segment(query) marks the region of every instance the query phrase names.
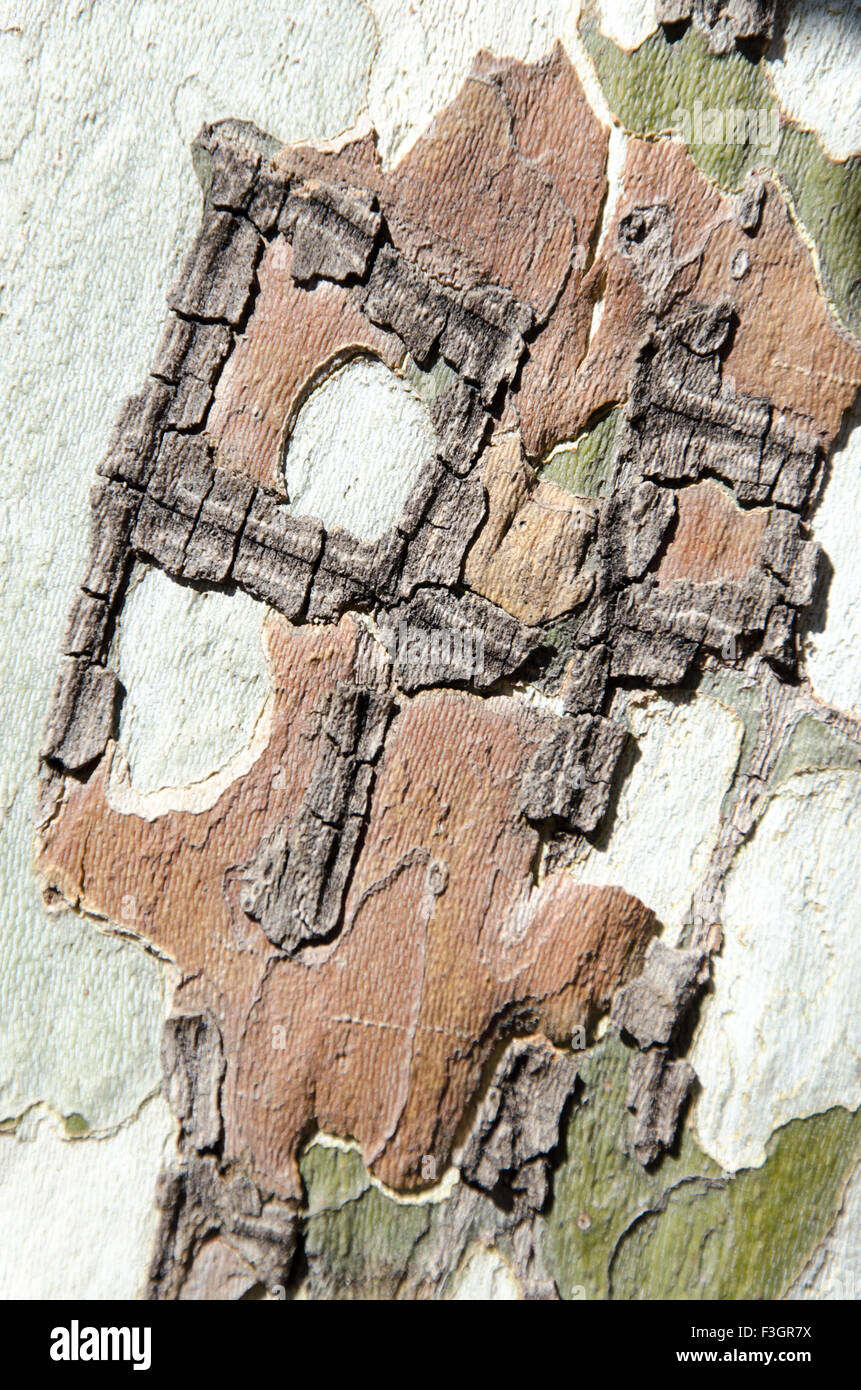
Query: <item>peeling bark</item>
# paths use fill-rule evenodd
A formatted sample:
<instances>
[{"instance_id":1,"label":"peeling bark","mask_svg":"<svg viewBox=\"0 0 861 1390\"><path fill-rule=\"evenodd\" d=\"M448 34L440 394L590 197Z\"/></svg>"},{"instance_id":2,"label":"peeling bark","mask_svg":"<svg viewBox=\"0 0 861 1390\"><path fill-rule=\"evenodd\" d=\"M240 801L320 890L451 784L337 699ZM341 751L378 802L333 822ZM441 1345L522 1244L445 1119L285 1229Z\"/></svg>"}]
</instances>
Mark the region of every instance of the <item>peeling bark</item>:
<instances>
[{"instance_id":1,"label":"peeling bark","mask_svg":"<svg viewBox=\"0 0 861 1390\"><path fill-rule=\"evenodd\" d=\"M731 50L737 41L758 40L763 46L772 35L777 0L656 0L655 12L659 23L670 26L690 20L706 34L710 50L715 53L725 53Z\"/></svg>"},{"instance_id":2,"label":"peeling bark","mask_svg":"<svg viewBox=\"0 0 861 1390\"><path fill-rule=\"evenodd\" d=\"M91 557L72 608L42 756L54 773L71 774L40 825L39 866L49 889L82 909L123 922L178 963L181 979L164 1043L165 1088L180 1125L179 1165L163 1179L150 1297L214 1297L285 1277L297 1241L301 1151L316 1129L357 1139L367 1166L394 1189L416 1191L455 1157L467 1182L510 1203L517 1266L536 1296L552 1292L535 1255L530 1216L547 1202L549 1165L578 1066L556 1048L604 1011L637 1043L628 1074L636 1160L647 1166L672 1144L694 1071L678 1053L687 1016L707 977L717 915L685 951L654 942L653 912L621 889L581 886L543 854L597 831L606 814L627 733L606 711L619 685L674 686L703 665L755 660L777 708L797 671L796 618L814 600L822 563L804 522L830 444L861 380L860 354L830 325L811 264L776 185L756 178L734 200L717 193L674 142L629 141L622 202L598 247L608 143L560 46L532 67L482 54L461 93L392 171L383 171L371 140L326 152L274 143L236 122L203 129L196 145L206 199L202 225L168 297L171 312L145 389L124 406L91 500ZM275 609L266 622L275 709L266 746L207 811L124 814L110 801L118 680L106 662L133 556L199 586L238 587ZM295 511L283 480L283 452L302 402L333 366L361 353L375 353L393 370L446 363L456 377L430 406L436 445L394 525L373 542ZM624 401L608 496L581 500L538 478L530 460ZM709 9L713 43L767 33L771 6ZM548 667L561 618L567 644L551 707L514 693ZM741 834L752 824L753 781L733 814ZM593 309L603 293L604 313L592 338Z\"/></svg>"}]
</instances>

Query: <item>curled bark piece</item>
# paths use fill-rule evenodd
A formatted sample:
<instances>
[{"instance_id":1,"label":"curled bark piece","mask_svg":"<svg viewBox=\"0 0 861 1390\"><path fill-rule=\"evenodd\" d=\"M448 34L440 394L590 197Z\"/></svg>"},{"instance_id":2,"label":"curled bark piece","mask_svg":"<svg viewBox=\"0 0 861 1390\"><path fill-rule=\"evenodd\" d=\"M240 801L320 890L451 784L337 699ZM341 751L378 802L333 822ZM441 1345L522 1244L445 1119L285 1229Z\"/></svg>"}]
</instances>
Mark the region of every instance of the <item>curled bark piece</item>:
<instances>
[{"instance_id":1,"label":"curled bark piece","mask_svg":"<svg viewBox=\"0 0 861 1390\"><path fill-rule=\"evenodd\" d=\"M164 382L151 378L141 393L128 399L125 403L113 432L107 452L98 469L99 473L107 478L125 482L136 488L145 488L154 467L166 416L174 396L173 389Z\"/></svg>"},{"instance_id":2,"label":"curled bark piece","mask_svg":"<svg viewBox=\"0 0 861 1390\"><path fill-rule=\"evenodd\" d=\"M669 1044L684 1014L698 991L703 972L704 962L701 952L676 950L657 940L650 944L642 974L620 989L614 1000L611 1017L614 1023L635 1038L640 1047Z\"/></svg>"},{"instance_id":3,"label":"curled bark piece","mask_svg":"<svg viewBox=\"0 0 861 1390\"><path fill-rule=\"evenodd\" d=\"M114 672L83 657L69 656L62 663L51 710L47 722L41 755L71 772L80 772L101 756L113 731L119 683Z\"/></svg>"},{"instance_id":4,"label":"curled bark piece","mask_svg":"<svg viewBox=\"0 0 861 1390\"><path fill-rule=\"evenodd\" d=\"M186 547L205 499L212 486L215 476L208 446L202 436L169 432L164 435L154 471L139 509L131 545L139 555L153 559L170 573L182 573Z\"/></svg>"},{"instance_id":5,"label":"curled bark piece","mask_svg":"<svg viewBox=\"0 0 861 1390\"><path fill-rule=\"evenodd\" d=\"M446 321L448 307L445 296L429 279L389 246L382 246L375 260L363 301L363 307L371 322L381 327L391 328L402 340L415 361L421 365L428 361L437 345Z\"/></svg>"},{"instance_id":6,"label":"curled bark piece","mask_svg":"<svg viewBox=\"0 0 861 1390\"><path fill-rule=\"evenodd\" d=\"M193 1156L160 1177L156 1195L160 1219L145 1297L151 1300L172 1300L180 1297L187 1282L198 1285L197 1296L207 1298L224 1296L219 1284L195 1280L194 1268L212 1237L217 1237L252 1268L258 1281L270 1287L286 1278L296 1245L296 1214L286 1203L273 1199L265 1200L250 1179L240 1174L222 1174L213 1156Z\"/></svg>"},{"instance_id":7,"label":"curled bark piece","mask_svg":"<svg viewBox=\"0 0 861 1390\"><path fill-rule=\"evenodd\" d=\"M464 1180L494 1195L501 1205L515 1205L522 1211L543 1209L549 1195L550 1177L549 1155L559 1142L560 1125L565 1108L575 1089L578 1075L576 1056L560 1052L544 1039L528 1038L511 1043L502 1057L489 1088L481 1101L469 1138L455 1159Z\"/></svg>"},{"instance_id":8,"label":"curled bark piece","mask_svg":"<svg viewBox=\"0 0 861 1390\"><path fill-rule=\"evenodd\" d=\"M722 379L719 352L729 330L729 307L725 302L687 314L685 318L655 332L643 347L636 365L627 411L630 426L619 452L632 476L677 482L712 474L728 482L742 503L774 502L798 510L807 503L821 458L817 442L803 431L794 430L786 419L774 414L766 401L739 395Z\"/></svg>"},{"instance_id":9,"label":"curled bark piece","mask_svg":"<svg viewBox=\"0 0 861 1390\"><path fill-rule=\"evenodd\" d=\"M213 1014L172 1016L165 1024L161 1051L165 1094L180 1125L180 1143L199 1151L214 1149L222 1136L221 1091L226 1067L221 1033Z\"/></svg>"},{"instance_id":10,"label":"curled bark piece","mask_svg":"<svg viewBox=\"0 0 861 1390\"><path fill-rule=\"evenodd\" d=\"M758 40L763 46L772 36L776 5L776 0L656 0L655 11L659 24L671 25L691 20L706 35L710 51L717 54L730 52L737 41Z\"/></svg>"},{"instance_id":11,"label":"curled bark piece","mask_svg":"<svg viewBox=\"0 0 861 1390\"><path fill-rule=\"evenodd\" d=\"M253 596L272 604L291 619L297 618L305 607L315 567L322 550L324 535L321 523L311 518L295 518L274 498L260 490L254 496L231 569L231 578Z\"/></svg>"},{"instance_id":12,"label":"curled bark piece","mask_svg":"<svg viewBox=\"0 0 861 1390\"><path fill-rule=\"evenodd\" d=\"M613 774L627 739L627 733L623 726L610 719L584 714L574 718L559 719L539 747L524 775L521 786L521 807L525 816L537 821L556 816L568 821L572 828L588 833L595 829L606 809L609 799Z\"/></svg>"},{"instance_id":13,"label":"curled bark piece","mask_svg":"<svg viewBox=\"0 0 861 1390\"><path fill-rule=\"evenodd\" d=\"M757 229L760 221L765 194L765 184L762 178L752 171L748 175L736 203L736 215L740 228L752 235Z\"/></svg>"},{"instance_id":14,"label":"curled bark piece","mask_svg":"<svg viewBox=\"0 0 861 1390\"><path fill-rule=\"evenodd\" d=\"M216 467L212 484L202 504L185 549L182 572L184 578L211 583L222 583L228 579L237 549L255 494L253 486L245 480Z\"/></svg>"},{"instance_id":15,"label":"curled bark piece","mask_svg":"<svg viewBox=\"0 0 861 1390\"><path fill-rule=\"evenodd\" d=\"M291 236L293 248L292 275L297 282L305 283L318 276L339 282L365 277L381 223L376 197L361 190L313 181L292 188L278 225Z\"/></svg>"},{"instance_id":16,"label":"curled bark piece","mask_svg":"<svg viewBox=\"0 0 861 1390\"><path fill-rule=\"evenodd\" d=\"M453 473L461 478L470 472L479 454L488 423L488 417L475 390L463 381L458 380L433 400L429 413L437 434L437 455Z\"/></svg>"},{"instance_id":17,"label":"curled bark piece","mask_svg":"<svg viewBox=\"0 0 861 1390\"><path fill-rule=\"evenodd\" d=\"M398 581L398 591L407 599L421 584L442 585L452 589L460 581L467 552L487 513L487 498L480 479L474 474L464 478L456 478L443 466L439 464L427 473L427 490L416 490L410 500L410 507L423 507L422 523L410 542ZM408 523L416 513L407 516Z\"/></svg>"},{"instance_id":18,"label":"curled bark piece","mask_svg":"<svg viewBox=\"0 0 861 1390\"><path fill-rule=\"evenodd\" d=\"M618 492L602 509L598 540L598 548L609 585L615 587L626 581L641 578L653 559L676 513L676 499L671 491L659 488L646 480Z\"/></svg>"},{"instance_id":19,"label":"curled bark piece","mask_svg":"<svg viewBox=\"0 0 861 1390\"><path fill-rule=\"evenodd\" d=\"M681 1109L696 1078L693 1068L685 1059L672 1059L665 1048L653 1048L633 1056L629 1067L626 1103L635 1116L632 1143L634 1157L646 1167L674 1143Z\"/></svg>"},{"instance_id":20,"label":"curled bark piece","mask_svg":"<svg viewBox=\"0 0 861 1390\"><path fill-rule=\"evenodd\" d=\"M271 942L292 953L307 942L332 935L341 921L346 890L367 813L373 776L372 767L380 753L393 702L387 694L343 684L332 695L314 769L289 835L280 828L264 840L243 873L239 900L244 911L259 923Z\"/></svg>"},{"instance_id":21,"label":"curled bark piece","mask_svg":"<svg viewBox=\"0 0 861 1390\"><path fill-rule=\"evenodd\" d=\"M242 320L251 295L257 264L263 244L255 228L246 220L226 212L213 211L204 214L202 225L168 295L169 307L183 316L222 321L235 328Z\"/></svg>"},{"instance_id":22,"label":"curled bark piece","mask_svg":"<svg viewBox=\"0 0 861 1390\"><path fill-rule=\"evenodd\" d=\"M418 589L411 599L388 610L379 620L380 627L388 634L395 682L407 693L433 686L467 683L477 689L487 689L500 679L517 671L540 644L540 634L537 629L524 626L502 609L473 593L453 594L448 588L427 586Z\"/></svg>"}]
</instances>

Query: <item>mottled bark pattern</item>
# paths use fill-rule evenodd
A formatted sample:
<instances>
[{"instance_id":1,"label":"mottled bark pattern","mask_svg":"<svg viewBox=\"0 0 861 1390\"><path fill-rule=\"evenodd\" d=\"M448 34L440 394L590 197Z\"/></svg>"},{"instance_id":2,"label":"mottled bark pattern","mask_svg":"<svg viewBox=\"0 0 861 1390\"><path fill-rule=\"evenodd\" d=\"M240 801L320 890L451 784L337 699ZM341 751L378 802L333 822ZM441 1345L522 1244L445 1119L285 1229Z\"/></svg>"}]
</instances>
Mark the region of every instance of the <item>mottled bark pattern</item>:
<instances>
[{"instance_id":1,"label":"mottled bark pattern","mask_svg":"<svg viewBox=\"0 0 861 1390\"><path fill-rule=\"evenodd\" d=\"M167 299L171 312L146 386L123 407L91 499L91 557L72 608L43 750L54 800L40 827L39 868L53 892L114 922L133 893L135 931L177 962L181 976L164 1042L165 1088L181 1130L177 1167L163 1178L151 1297L232 1297L286 1278L297 1242L302 1148L318 1129L356 1140L376 1177L402 1191L421 1189L455 1160L472 1195L461 1195L464 1220L484 1193L507 1211L522 1277L535 1296L553 1294L530 1244L530 1215L546 1206L562 1116L576 1092L578 1065L569 1043L608 1012L631 1046L632 1153L647 1166L672 1144L694 1072L678 1052L721 933L709 923L685 951L652 941L658 924L648 906L620 889L583 886L555 863L606 817L628 735L609 710L618 685L673 686L698 669L757 653L780 688L797 674L796 614L816 596L821 559L803 521L828 448L861 380L860 357L823 311L812 265L775 184L756 176L732 199L704 180L679 144L629 140L621 201L601 242L608 140L560 46L534 66L481 54L461 93L393 169L384 171L371 139L328 150L279 145L242 122L203 128L195 147L206 198L202 224ZM178 581L244 591L272 608L265 625L274 706L265 747L209 810L121 815L110 802L118 680L107 662L132 559L154 563ZM429 410L437 442L396 523L374 542L296 512L283 484L283 450L299 408L328 369L361 353L449 373ZM624 402L605 494L578 499L536 475L542 455ZM768 34L773 5L660 5L659 19L705 24L714 48ZM751 272L729 279L726 265L742 243ZM549 699L528 698L536 678Z\"/></svg>"}]
</instances>

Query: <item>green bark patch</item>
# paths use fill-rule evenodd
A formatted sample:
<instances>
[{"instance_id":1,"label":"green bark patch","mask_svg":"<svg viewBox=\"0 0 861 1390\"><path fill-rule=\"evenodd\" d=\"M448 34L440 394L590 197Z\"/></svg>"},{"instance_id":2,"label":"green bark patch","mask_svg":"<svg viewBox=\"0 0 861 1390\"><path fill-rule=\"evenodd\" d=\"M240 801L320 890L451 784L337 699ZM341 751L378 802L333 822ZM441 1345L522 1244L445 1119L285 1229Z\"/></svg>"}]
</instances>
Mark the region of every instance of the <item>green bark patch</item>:
<instances>
[{"instance_id":1,"label":"green bark patch","mask_svg":"<svg viewBox=\"0 0 861 1390\"><path fill-rule=\"evenodd\" d=\"M299 1162L306 1193L308 1214L305 1225L305 1250L316 1297L378 1299L393 1299L417 1243L428 1232L435 1209L429 1205L404 1205L394 1202L373 1186L358 1151L312 1144Z\"/></svg>"},{"instance_id":2,"label":"green bark patch","mask_svg":"<svg viewBox=\"0 0 861 1390\"><path fill-rule=\"evenodd\" d=\"M683 1131L677 1152L668 1156L654 1171L645 1170L629 1155L629 1116L625 1106L628 1064L632 1053L615 1034L610 1034L585 1057L581 1075L584 1088L580 1103L572 1113L565 1141L564 1158L555 1175L553 1204L542 1226L542 1252L547 1267L565 1300L580 1297L583 1289L587 1300L610 1298L610 1269L617 1245L635 1221L665 1202L668 1191L679 1184L692 1183L702 1192L710 1181L721 1181L720 1167L699 1151L688 1133Z\"/></svg>"},{"instance_id":3,"label":"green bark patch","mask_svg":"<svg viewBox=\"0 0 861 1390\"><path fill-rule=\"evenodd\" d=\"M675 130L687 136L687 130L678 118L680 112L687 113L690 124L689 147L693 158L707 176L726 189L739 188L749 167L771 163L771 154L758 146L714 139L714 123L704 119L708 111L738 111L764 113L762 123L766 135L775 129L778 107L764 70L736 52L718 57L710 53L702 34L690 27L680 40L669 44L660 29L633 52L624 51L602 34L594 20L584 19L580 34L594 64L611 109L629 132L647 137Z\"/></svg>"},{"instance_id":4,"label":"green bark patch","mask_svg":"<svg viewBox=\"0 0 861 1390\"><path fill-rule=\"evenodd\" d=\"M571 443L557 447L539 470L540 480L554 483L577 496L588 497L603 497L609 494L617 427L620 413L618 409L613 409Z\"/></svg>"},{"instance_id":5,"label":"green bark patch","mask_svg":"<svg viewBox=\"0 0 861 1390\"><path fill-rule=\"evenodd\" d=\"M686 1126L674 1151L652 1170L644 1170L629 1154L629 1117L624 1104L630 1051L613 1032L582 1057L582 1093L568 1123L548 1211L535 1222L543 1265L564 1299L645 1300L779 1298L790 1288L832 1225L861 1150L861 1114L840 1109L789 1123L772 1135L765 1164L730 1176L698 1148ZM439 1203L400 1203L374 1186L357 1151L312 1143L299 1162L306 1191L305 1245L309 1297L328 1299L443 1298L473 1240L509 1253L510 1240L492 1203L485 1198L465 1204L463 1186ZM440 1275L439 1260L444 1250L447 1270Z\"/></svg>"},{"instance_id":6,"label":"green bark patch","mask_svg":"<svg viewBox=\"0 0 861 1390\"><path fill-rule=\"evenodd\" d=\"M307 1215L305 1223L306 1291L313 1299L445 1299L456 1280L474 1243L497 1250L504 1258L512 1256L511 1241L505 1230L506 1218L486 1195L457 1183L449 1197L437 1201L397 1202L371 1182L358 1152L313 1144L299 1162L307 1197Z\"/></svg>"},{"instance_id":7,"label":"green bark patch","mask_svg":"<svg viewBox=\"0 0 861 1390\"><path fill-rule=\"evenodd\" d=\"M825 287L845 324L855 336L861 336L861 173L861 158L854 157L842 163L831 161L823 154L813 133L803 131L789 123L782 128L777 170L791 197L797 216L819 251Z\"/></svg>"},{"instance_id":8,"label":"green bark patch","mask_svg":"<svg viewBox=\"0 0 861 1390\"><path fill-rule=\"evenodd\" d=\"M723 1190L698 1191L695 1184L669 1191L663 1210L646 1214L631 1227L620 1243L611 1267L611 1297L619 1299L679 1300L686 1299L778 1299L786 1292L832 1224L861 1147L861 1114L838 1109L788 1124L772 1136L764 1166L740 1172Z\"/></svg>"},{"instance_id":9,"label":"green bark patch","mask_svg":"<svg viewBox=\"0 0 861 1390\"><path fill-rule=\"evenodd\" d=\"M643 1170L628 1153L628 1119L624 1104L629 1050L612 1034L583 1059L583 1098L570 1120L562 1163L555 1176L553 1205L542 1225L543 1257L563 1296L605 1299L766 1299L780 1297L796 1278L832 1224L861 1149L861 1115L839 1109L788 1124L772 1136L765 1165L729 1176L700 1151L685 1127L675 1150L652 1171Z\"/></svg>"},{"instance_id":10,"label":"green bark patch","mask_svg":"<svg viewBox=\"0 0 861 1390\"><path fill-rule=\"evenodd\" d=\"M839 731L811 714L804 714L796 722L785 745L780 754L770 781L770 788L773 789L796 773L833 769L845 769L857 771L861 765L861 747Z\"/></svg>"},{"instance_id":11,"label":"green bark patch","mask_svg":"<svg viewBox=\"0 0 861 1390\"><path fill-rule=\"evenodd\" d=\"M426 1235L431 1223L431 1210L425 1206L402 1206L392 1202L372 1186L359 1198L338 1210L320 1213L306 1224L305 1251L309 1265L319 1265L316 1296L345 1298L390 1299L395 1297L405 1268L419 1240Z\"/></svg>"},{"instance_id":12,"label":"green bark patch","mask_svg":"<svg viewBox=\"0 0 861 1390\"><path fill-rule=\"evenodd\" d=\"M431 405L435 398L458 380L457 375L441 356L437 357L431 365L425 369L419 367L411 356L407 355L403 368L404 379L427 406Z\"/></svg>"},{"instance_id":13,"label":"green bark patch","mask_svg":"<svg viewBox=\"0 0 861 1390\"><path fill-rule=\"evenodd\" d=\"M337 1210L349 1202L357 1200L372 1184L358 1151L316 1143L312 1143L301 1157L299 1165L307 1197L306 1211L310 1218L326 1211Z\"/></svg>"}]
</instances>

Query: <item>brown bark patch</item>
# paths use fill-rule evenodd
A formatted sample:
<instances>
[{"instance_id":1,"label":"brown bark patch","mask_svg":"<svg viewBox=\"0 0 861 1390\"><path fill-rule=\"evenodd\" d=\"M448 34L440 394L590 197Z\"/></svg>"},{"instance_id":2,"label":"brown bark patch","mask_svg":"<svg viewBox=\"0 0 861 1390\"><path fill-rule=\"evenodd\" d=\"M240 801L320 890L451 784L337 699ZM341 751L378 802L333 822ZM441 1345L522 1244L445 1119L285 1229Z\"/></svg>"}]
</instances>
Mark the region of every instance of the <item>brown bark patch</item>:
<instances>
[{"instance_id":1,"label":"brown bark patch","mask_svg":"<svg viewBox=\"0 0 861 1390\"><path fill-rule=\"evenodd\" d=\"M486 451L480 478L488 494L488 516L466 559L465 578L470 587L527 624L538 623L571 610L586 599L592 591L592 576L583 572L584 555L596 528L596 510L553 484L538 481L532 468L523 460L519 433L499 436Z\"/></svg>"},{"instance_id":2,"label":"brown bark patch","mask_svg":"<svg viewBox=\"0 0 861 1390\"><path fill-rule=\"evenodd\" d=\"M216 448L216 463L275 491L284 493L282 462L284 438L304 398L330 365L365 352L377 355L393 370L403 361L403 349L394 336L372 325L343 286L320 280L311 289L298 286L291 276L292 248L281 235L268 246L258 271L260 289L245 332L241 335L219 381L206 430Z\"/></svg>"},{"instance_id":3,"label":"brown bark patch","mask_svg":"<svg viewBox=\"0 0 861 1390\"><path fill-rule=\"evenodd\" d=\"M770 514L768 508L742 509L738 507L728 490L710 480L679 490L677 494L678 519L675 532L657 570L659 585L681 578L697 581L717 579L743 579L758 562L761 540Z\"/></svg>"}]
</instances>

